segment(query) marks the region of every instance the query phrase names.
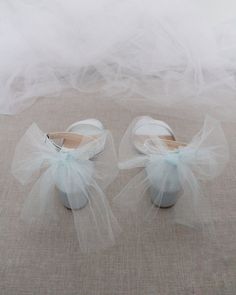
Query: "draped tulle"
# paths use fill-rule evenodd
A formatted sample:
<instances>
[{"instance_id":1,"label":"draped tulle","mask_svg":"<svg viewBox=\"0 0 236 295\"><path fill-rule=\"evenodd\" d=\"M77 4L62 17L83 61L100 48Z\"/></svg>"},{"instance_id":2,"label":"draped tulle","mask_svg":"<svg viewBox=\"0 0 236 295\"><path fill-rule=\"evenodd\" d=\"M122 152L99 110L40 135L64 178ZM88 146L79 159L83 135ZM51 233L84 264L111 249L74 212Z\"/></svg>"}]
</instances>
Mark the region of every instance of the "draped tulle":
<instances>
[{"instance_id":1,"label":"draped tulle","mask_svg":"<svg viewBox=\"0 0 236 295\"><path fill-rule=\"evenodd\" d=\"M195 106L201 105L230 111L236 104L235 100L236 38L235 21L227 19L227 14L223 17L227 20L222 23L222 18L211 19L209 15L214 15L214 6L208 11L209 6L205 1L167 0L133 0L123 1L109 0L65 1L5 0L0 3L0 65L0 113L10 114L20 111L34 102L37 97L49 95L58 96L64 89L71 88L84 92L89 91L105 95L119 102L149 102L164 106L174 104L181 107L180 101ZM232 9L225 4L226 10L232 13Z\"/></svg>"}]
</instances>

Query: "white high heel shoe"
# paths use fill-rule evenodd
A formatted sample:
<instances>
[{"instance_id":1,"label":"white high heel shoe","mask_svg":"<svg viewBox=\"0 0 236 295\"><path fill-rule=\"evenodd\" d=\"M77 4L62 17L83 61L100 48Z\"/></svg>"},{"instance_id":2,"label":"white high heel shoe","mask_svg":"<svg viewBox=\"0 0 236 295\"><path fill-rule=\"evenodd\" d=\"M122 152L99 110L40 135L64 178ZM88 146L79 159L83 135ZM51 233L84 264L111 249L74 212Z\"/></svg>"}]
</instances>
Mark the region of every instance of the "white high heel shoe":
<instances>
[{"instance_id":1,"label":"white high heel shoe","mask_svg":"<svg viewBox=\"0 0 236 295\"><path fill-rule=\"evenodd\" d=\"M146 219L157 212L155 207L166 208L173 206L174 218L184 224L195 225L195 216L200 216L200 203L204 203L205 209L205 201L202 197L203 193L201 189L201 185L208 180L212 180L222 172L228 160L228 148L224 133L219 122L212 118L206 117L203 128L196 134L188 144L176 140L175 134L169 126L164 122L146 116L136 118L127 129L121 141L119 151L119 165L120 169L130 169L139 168L136 175L131 179L114 200L116 207L121 209L120 212L134 212L136 217L141 221L140 214L144 215ZM147 191L151 200L150 202L147 197Z\"/></svg>"},{"instance_id":2,"label":"white high heel shoe","mask_svg":"<svg viewBox=\"0 0 236 295\"><path fill-rule=\"evenodd\" d=\"M104 127L100 121L95 119L86 119L88 120L79 121L69 126L65 132L50 133L47 135L49 139L58 151L66 153L76 148L80 145L96 140L96 143L91 145L91 147L88 151L88 159L93 160L94 157L104 150L105 141L101 138L105 131ZM73 199L68 200L67 193L62 191L58 188L58 194L61 201L66 208L71 209L82 209L88 203L88 199L85 193L84 194L82 190L79 195L74 197ZM56 144L53 140L62 138L61 144ZM98 140L100 136L101 140Z\"/></svg>"},{"instance_id":3,"label":"white high heel shoe","mask_svg":"<svg viewBox=\"0 0 236 295\"><path fill-rule=\"evenodd\" d=\"M38 178L31 191L22 211L22 217L29 223L35 222L39 225L42 221L50 219L58 220L58 214L64 214L62 208L61 203L73 212L74 223L81 249L84 252L94 252L108 247L114 245L115 241L115 237L119 234L120 228L114 216L104 191L117 175L118 171L116 155L111 134L108 130L104 128L101 122L95 119L89 119L74 123L64 132L43 133L36 124L32 124L21 139L16 148L12 166L12 172L17 179L24 185Z\"/></svg>"},{"instance_id":4,"label":"white high heel shoe","mask_svg":"<svg viewBox=\"0 0 236 295\"><path fill-rule=\"evenodd\" d=\"M169 125L162 121L156 120L152 118L147 116L139 119L136 123L133 129L132 136L132 140L135 147L140 153L146 155L151 152L152 144L155 149L155 144L152 139L156 139L158 138L162 141L166 143L170 150L170 153L175 153L174 149L185 145L176 141L176 138L172 130ZM177 201L183 192L178 176L177 169L176 165L170 161L169 161L167 169L166 190L160 194L159 188L161 179L156 175L152 175L149 164L146 168L147 175L149 179L151 185L149 190L152 202L157 206L164 208L168 208L173 206ZM147 147L147 142L151 146Z\"/></svg>"}]
</instances>

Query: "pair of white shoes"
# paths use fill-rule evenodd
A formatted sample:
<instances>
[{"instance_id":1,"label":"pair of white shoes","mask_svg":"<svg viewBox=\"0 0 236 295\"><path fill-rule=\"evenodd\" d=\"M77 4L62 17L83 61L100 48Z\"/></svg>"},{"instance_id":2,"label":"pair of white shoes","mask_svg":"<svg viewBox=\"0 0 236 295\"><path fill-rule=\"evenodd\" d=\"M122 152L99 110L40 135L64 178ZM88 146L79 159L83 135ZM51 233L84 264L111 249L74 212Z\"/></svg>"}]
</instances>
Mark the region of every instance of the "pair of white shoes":
<instances>
[{"instance_id":1,"label":"pair of white shoes","mask_svg":"<svg viewBox=\"0 0 236 295\"><path fill-rule=\"evenodd\" d=\"M72 210L76 229L81 248L86 252L102 249L114 244L116 235L120 232L120 228L105 195L104 191L117 175L119 169L142 168L115 199L117 204L127 210L136 210L141 203L140 200L148 189L150 193L151 199L150 205L166 208L180 202L181 207L190 202L194 205L200 194L199 180L213 179L222 171L228 159L227 144L220 124L214 119L207 117L201 131L187 144L177 141L172 129L164 122L146 116L136 118L128 128L121 142L119 152L119 166L117 164L116 155L111 133L103 125L99 120L91 119L80 121L73 124L64 132L44 133L34 123L27 131L16 147L12 168L13 174L22 184L26 184L38 177L37 181L32 189L23 209L23 215L32 221L44 219L47 212L49 216L55 216L59 203Z\"/></svg>"}]
</instances>

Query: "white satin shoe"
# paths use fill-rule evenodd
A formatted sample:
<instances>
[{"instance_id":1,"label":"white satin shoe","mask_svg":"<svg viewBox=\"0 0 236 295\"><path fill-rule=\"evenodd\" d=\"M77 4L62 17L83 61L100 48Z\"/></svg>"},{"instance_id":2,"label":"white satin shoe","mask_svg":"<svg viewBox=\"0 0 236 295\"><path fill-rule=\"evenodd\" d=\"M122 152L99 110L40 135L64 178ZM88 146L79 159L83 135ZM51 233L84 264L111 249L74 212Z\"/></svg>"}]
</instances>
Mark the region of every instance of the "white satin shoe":
<instances>
[{"instance_id":1,"label":"white satin shoe","mask_svg":"<svg viewBox=\"0 0 236 295\"><path fill-rule=\"evenodd\" d=\"M64 211L61 203L67 208L72 210L74 223L80 245L82 251L87 252L99 251L115 244L115 237L119 234L120 228L113 213L105 193L105 190L118 174L117 160L112 138L110 131L104 128L101 122L95 119L89 119L74 123L64 132L43 133L35 123L30 126L17 145L12 165L12 173L18 180L23 185L34 182L33 186L27 199L25 200L21 215L23 219L30 223L34 223L51 222L63 218Z\"/></svg>"},{"instance_id":2,"label":"white satin shoe","mask_svg":"<svg viewBox=\"0 0 236 295\"><path fill-rule=\"evenodd\" d=\"M222 173L229 158L228 147L220 122L212 118L207 116L201 129L187 144L182 142L177 141L175 135L170 127L164 122L146 116L135 118L128 127L121 141L119 149L119 169L136 169L136 173L118 195L114 198L114 203L120 211L126 214L134 213L133 215L138 223L143 220L152 222L158 211L155 207L167 208L173 206L173 209L167 214L172 215L176 222L190 226L194 226L200 222L207 222L208 214L206 213L208 206L202 187L204 183L212 180ZM147 193L150 195L151 199L147 198Z\"/></svg>"},{"instance_id":3,"label":"white satin shoe","mask_svg":"<svg viewBox=\"0 0 236 295\"><path fill-rule=\"evenodd\" d=\"M162 121L156 120L150 117L146 116L139 119L134 126L132 133L132 140L135 147L139 153L147 155L151 153L151 147L156 148L154 140L158 138L166 144L169 148L170 152L174 152L180 146L184 145L176 141L175 135L169 125ZM166 191L160 194L159 190L161 179L158 175L153 175L149 170L150 165L146 167L146 171L148 176L149 176L150 186L149 190L152 202L157 206L163 208L167 208L171 207L176 203L178 198L182 195L183 191L178 177L177 168L175 164L169 161L166 173L167 173L166 186Z\"/></svg>"},{"instance_id":4,"label":"white satin shoe","mask_svg":"<svg viewBox=\"0 0 236 295\"><path fill-rule=\"evenodd\" d=\"M104 150L105 140L101 137L104 135L105 131L103 124L99 120L95 119L89 119L75 122L67 128L66 132L62 132L50 133L47 135L49 140L53 145L57 151L64 153L71 151L79 146L82 146L90 142L91 143L90 147L87 152L88 154L87 158L90 160L93 160L93 158ZM88 201L86 194L81 191L80 194L69 200L68 199L67 193L63 191L58 188L58 193L60 200L65 207L69 209L81 209L87 205ZM61 143L57 144L54 140L57 139L61 139Z\"/></svg>"}]
</instances>

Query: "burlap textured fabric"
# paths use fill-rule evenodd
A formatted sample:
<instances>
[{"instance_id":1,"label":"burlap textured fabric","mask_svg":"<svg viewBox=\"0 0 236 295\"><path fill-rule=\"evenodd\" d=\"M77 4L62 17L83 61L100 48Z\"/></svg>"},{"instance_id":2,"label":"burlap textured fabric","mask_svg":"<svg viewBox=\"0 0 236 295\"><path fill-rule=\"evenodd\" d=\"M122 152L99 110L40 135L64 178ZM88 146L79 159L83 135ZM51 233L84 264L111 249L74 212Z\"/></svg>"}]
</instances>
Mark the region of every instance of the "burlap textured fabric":
<instances>
[{"instance_id":1,"label":"burlap textured fabric","mask_svg":"<svg viewBox=\"0 0 236 295\"><path fill-rule=\"evenodd\" d=\"M209 188L214 232L211 227L206 227L202 232L168 224L168 214L161 213L150 228L144 228L140 236L136 230L129 227L129 219L127 218L127 227L119 239L116 246L97 254L84 255L80 253L70 213L65 214L65 218L56 227L28 229L26 225L19 221L20 210L29 190L19 184L10 174L10 167L15 145L31 123L36 122L43 131L62 131L70 124L77 120L93 117L100 119L113 133L117 148L124 131L134 116L148 114L145 110L125 109L105 99L97 100L94 96L69 92L56 99L50 98L42 98L29 109L15 116L0 116L0 140L1 144L0 167L0 205L0 295L119 295L232 295L236 294L236 153L236 124L229 122L222 124L227 136L230 140L231 161L223 175ZM168 123L182 139L191 138L202 124L199 120L190 119L192 115L188 113L188 119L175 116L171 110L162 111L154 108L149 114ZM130 173L122 172L109 189L108 195L111 199L130 178Z\"/></svg>"}]
</instances>

